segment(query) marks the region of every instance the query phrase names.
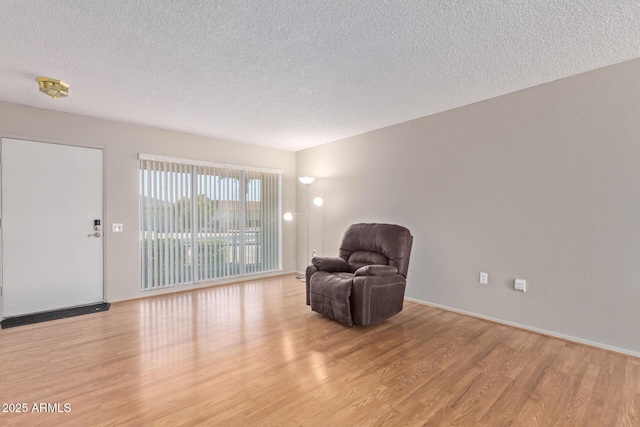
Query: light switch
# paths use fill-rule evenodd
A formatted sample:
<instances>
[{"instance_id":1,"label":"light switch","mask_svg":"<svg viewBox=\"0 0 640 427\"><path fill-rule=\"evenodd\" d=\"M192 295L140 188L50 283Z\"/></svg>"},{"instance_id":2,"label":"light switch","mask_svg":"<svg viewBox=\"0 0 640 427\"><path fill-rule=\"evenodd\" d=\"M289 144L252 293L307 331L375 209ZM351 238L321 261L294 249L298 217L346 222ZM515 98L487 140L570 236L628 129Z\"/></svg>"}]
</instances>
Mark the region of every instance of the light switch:
<instances>
[{"instance_id":1,"label":"light switch","mask_svg":"<svg viewBox=\"0 0 640 427\"><path fill-rule=\"evenodd\" d=\"M123 232L123 224L121 223L113 223L112 226L112 232Z\"/></svg>"}]
</instances>

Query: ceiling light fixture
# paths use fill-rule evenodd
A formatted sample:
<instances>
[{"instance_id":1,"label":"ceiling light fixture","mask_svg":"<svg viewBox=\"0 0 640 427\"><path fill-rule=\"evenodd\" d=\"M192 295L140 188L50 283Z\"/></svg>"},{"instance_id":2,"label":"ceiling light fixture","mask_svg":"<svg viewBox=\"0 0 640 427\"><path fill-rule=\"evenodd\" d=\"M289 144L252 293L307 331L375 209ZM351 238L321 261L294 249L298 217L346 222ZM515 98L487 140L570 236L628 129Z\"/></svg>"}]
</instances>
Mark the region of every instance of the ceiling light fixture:
<instances>
[{"instance_id":1,"label":"ceiling light fixture","mask_svg":"<svg viewBox=\"0 0 640 427\"><path fill-rule=\"evenodd\" d=\"M67 97L68 95L69 84L61 81L49 78L44 77L40 77L36 79L39 85L39 91L49 96L53 99L60 97Z\"/></svg>"}]
</instances>

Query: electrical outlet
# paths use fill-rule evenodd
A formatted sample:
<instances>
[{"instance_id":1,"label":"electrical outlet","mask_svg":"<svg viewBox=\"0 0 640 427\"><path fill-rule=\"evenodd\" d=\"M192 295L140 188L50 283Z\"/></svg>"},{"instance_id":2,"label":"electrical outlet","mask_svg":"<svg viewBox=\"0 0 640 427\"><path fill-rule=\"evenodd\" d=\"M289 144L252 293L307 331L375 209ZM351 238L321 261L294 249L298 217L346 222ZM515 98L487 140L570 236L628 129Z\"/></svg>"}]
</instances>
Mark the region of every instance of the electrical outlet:
<instances>
[{"instance_id":1,"label":"electrical outlet","mask_svg":"<svg viewBox=\"0 0 640 427\"><path fill-rule=\"evenodd\" d=\"M480 274L480 278L479 280L481 284L488 284L488 273L481 272Z\"/></svg>"},{"instance_id":2,"label":"electrical outlet","mask_svg":"<svg viewBox=\"0 0 640 427\"><path fill-rule=\"evenodd\" d=\"M121 223L113 223L112 226L112 232L123 232L123 224Z\"/></svg>"},{"instance_id":3,"label":"electrical outlet","mask_svg":"<svg viewBox=\"0 0 640 427\"><path fill-rule=\"evenodd\" d=\"M514 289L518 291L525 292L526 294L526 280L522 279L515 279L514 285Z\"/></svg>"}]
</instances>

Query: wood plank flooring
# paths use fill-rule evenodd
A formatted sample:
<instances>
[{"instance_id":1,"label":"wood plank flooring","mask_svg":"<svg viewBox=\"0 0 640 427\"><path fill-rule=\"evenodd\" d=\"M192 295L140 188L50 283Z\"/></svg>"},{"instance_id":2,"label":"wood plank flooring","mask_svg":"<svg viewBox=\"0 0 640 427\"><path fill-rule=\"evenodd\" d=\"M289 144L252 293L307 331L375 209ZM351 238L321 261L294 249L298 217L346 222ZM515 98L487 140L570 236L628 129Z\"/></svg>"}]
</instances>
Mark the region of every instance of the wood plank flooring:
<instances>
[{"instance_id":1,"label":"wood plank flooring","mask_svg":"<svg viewBox=\"0 0 640 427\"><path fill-rule=\"evenodd\" d=\"M27 413L0 412L1 426L188 426L195 425L250 426L640 426L640 360L405 301L405 310L386 322L369 327L349 328L311 312L304 302L304 285L292 276L280 277L112 304L110 311L0 331L0 401L6 411L9 404L27 404ZM45 409L59 412L33 412L42 403L54 404Z\"/></svg>"}]
</instances>

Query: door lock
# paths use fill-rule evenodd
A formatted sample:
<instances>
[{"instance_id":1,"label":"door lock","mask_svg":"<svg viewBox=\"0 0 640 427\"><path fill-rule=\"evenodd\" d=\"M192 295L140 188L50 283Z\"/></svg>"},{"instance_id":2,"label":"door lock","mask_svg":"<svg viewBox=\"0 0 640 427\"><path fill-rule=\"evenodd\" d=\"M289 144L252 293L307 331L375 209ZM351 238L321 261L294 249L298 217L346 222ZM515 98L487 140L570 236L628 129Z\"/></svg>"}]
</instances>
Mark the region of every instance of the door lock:
<instances>
[{"instance_id":1,"label":"door lock","mask_svg":"<svg viewBox=\"0 0 640 427\"><path fill-rule=\"evenodd\" d=\"M93 228L95 232L91 234L88 235L88 237L95 237L97 238L101 236L100 230L101 231L102 229L101 224L101 220L97 219L95 221L94 219L94 224Z\"/></svg>"}]
</instances>

